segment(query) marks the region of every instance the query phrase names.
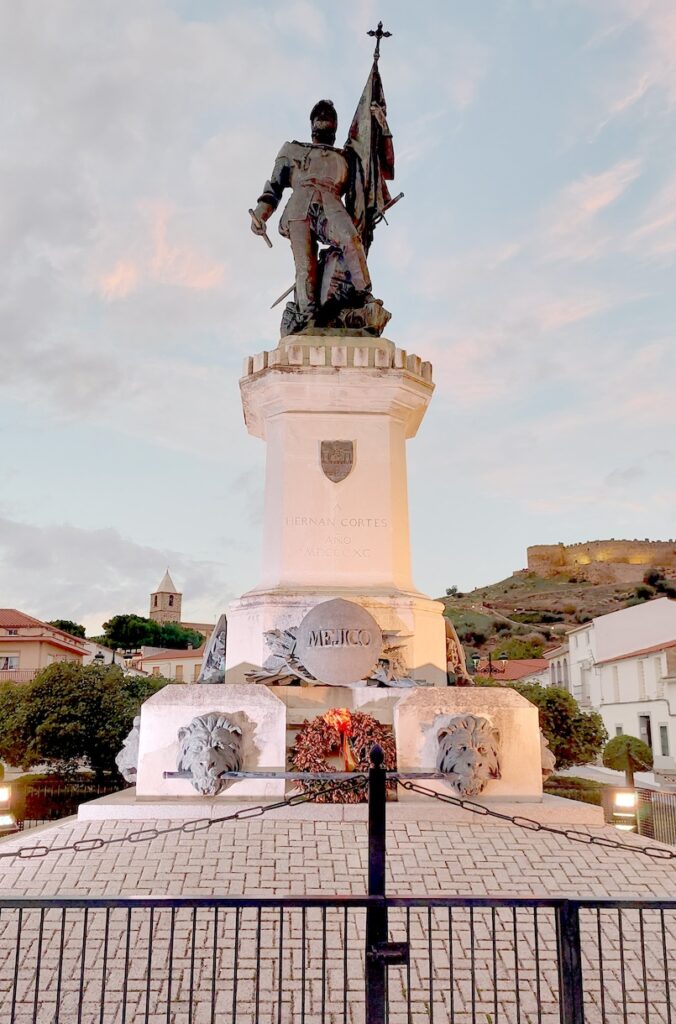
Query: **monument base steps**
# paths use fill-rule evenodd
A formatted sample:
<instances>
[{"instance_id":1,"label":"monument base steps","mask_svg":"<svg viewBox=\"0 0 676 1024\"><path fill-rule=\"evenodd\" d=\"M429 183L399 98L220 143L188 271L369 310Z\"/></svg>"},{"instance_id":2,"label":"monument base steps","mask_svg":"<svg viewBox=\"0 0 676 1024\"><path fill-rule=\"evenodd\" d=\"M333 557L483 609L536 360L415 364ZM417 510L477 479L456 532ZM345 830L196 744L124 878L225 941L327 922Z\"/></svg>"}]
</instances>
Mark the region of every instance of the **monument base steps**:
<instances>
[{"instance_id":1,"label":"monument base steps","mask_svg":"<svg viewBox=\"0 0 676 1024\"><path fill-rule=\"evenodd\" d=\"M243 802L238 799L220 796L216 798L189 797L184 799L166 798L138 798L135 787L82 804L78 809L78 821L185 821L199 818L210 819L233 813L257 803L270 804L281 798ZM539 800L503 801L499 799L476 798L475 802L504 814L523 816L545 824L567 825L580 824L603 826L603 813L600 807L544 794ZM416 822L437 821L477 823L505 827L507 823L487 815L480 815L426 798L417 797L400 802L392 800L387 803L387 818L389 822ZM285 821L368 821L368 808L366 804L318 804L308 803L269 812L266 816ZM455 795L447 785L446 792ZM226 821L220 828L229 827Z\"/></svg>"}]
</instances>

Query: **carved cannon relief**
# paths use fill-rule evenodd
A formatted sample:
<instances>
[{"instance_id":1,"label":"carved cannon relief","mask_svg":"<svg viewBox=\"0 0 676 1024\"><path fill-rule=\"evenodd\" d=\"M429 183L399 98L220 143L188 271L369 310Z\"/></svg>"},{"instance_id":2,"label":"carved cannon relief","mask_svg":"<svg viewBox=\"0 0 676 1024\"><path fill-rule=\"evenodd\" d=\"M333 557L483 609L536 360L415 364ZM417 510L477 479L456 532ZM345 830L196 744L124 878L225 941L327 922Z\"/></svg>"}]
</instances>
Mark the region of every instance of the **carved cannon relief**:
<instances>
[{"instance_id":1,"label":"carved cannon relief","mask_svg":"<svg viewBox=\"0 0 676 1024\"><path fill-rule=\"evenodd\" d=\"M140 728L140 715L133 718L133 727L124 739L122 748L116 756L115 760L118 770L127 783L135 784L137 776L139 752Z\"/></svg>"}]
</instances>

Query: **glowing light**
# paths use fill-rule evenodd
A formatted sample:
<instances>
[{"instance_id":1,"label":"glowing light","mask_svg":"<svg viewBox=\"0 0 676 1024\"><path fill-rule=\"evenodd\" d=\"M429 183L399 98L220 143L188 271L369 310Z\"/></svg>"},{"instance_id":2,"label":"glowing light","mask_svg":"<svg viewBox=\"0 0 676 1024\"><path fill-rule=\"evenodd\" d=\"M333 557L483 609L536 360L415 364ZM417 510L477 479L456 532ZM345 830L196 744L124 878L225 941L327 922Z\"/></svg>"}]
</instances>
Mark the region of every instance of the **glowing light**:
<instances>
[{"instance_id":1,"label":"glowing light","mask_svg":"<svg viewBox=\"0 0 676 1024\"><path fill-rule=\"evenodd\" d=\"M353 771L358 767L352 751L349 737L352 733L352 718L348 708L334 708L324 714L324 721L330 726L334 727L342 737L342 752L344 761L345 771Z\"/></svg>"},{"instance_id":2,"label":"glowing light","mask_svg":"<svg viewBox=\"0 0 676 1024\"><path fill-rule=\"evenodd\" d=\"M0 785L0 804L8 804L10 799L11 793L11 787L8 785Z\"/></svg>"},{"instance_id":3,"label":"glowing light","mask_svg":"<svg viewBox=\"0 0 676 1024\"><path fill-rule=\"evenodd\" d=\"M614 805L616 808L631 809L635 809L636 805L636 792L617 792L614 797Z\"/></svg>"},{"instance_id":4,"label":"glowing light","mask_svg":"<svg viewBox=\"0 0 676 1024\"><path fill-rule=\"evenodd\" d=\"M16 822L13 814L5 813L0 815L0 829L5 828L12 828L16 826Z\"/></svg>"},{"instance_id":5,"label":"glowing light","mask_svg":"<svg viewBox=\"0 0 676 1024\"><path fill-rule=\"evenodd\" d=\"M325 722L330 726L336 729L340 735L350 736L352 733L352 720L350 712L347 708L335 708L325 713L323 717Z\"/></svg>"}]
</instances>

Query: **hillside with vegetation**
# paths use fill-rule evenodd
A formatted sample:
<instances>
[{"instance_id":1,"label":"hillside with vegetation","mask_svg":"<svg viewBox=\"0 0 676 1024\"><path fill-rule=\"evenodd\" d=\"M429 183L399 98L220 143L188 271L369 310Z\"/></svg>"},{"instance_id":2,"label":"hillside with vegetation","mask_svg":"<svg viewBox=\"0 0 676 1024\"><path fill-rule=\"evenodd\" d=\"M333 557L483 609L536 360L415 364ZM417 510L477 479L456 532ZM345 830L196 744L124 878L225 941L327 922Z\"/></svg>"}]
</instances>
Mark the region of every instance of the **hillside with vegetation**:
<instances>
[{"instance_id":1,"label":"hillside with vegetation","mask_svg":"<svg viewBox=\"0 0 676 1024\"><path fill-rule=\"evenodd\" d=\"M464 593L451 586L440 599L445 605L445 613L453 623L468 653L506 653L509 659L539 657L544 649L552 647L569 629L602 615L663 596L676 598L676 584L658 571L651 570L634 583L597 584L581 581L569 572L546 579L524 570L499 582Z\"/></svg>"}]
</instances>

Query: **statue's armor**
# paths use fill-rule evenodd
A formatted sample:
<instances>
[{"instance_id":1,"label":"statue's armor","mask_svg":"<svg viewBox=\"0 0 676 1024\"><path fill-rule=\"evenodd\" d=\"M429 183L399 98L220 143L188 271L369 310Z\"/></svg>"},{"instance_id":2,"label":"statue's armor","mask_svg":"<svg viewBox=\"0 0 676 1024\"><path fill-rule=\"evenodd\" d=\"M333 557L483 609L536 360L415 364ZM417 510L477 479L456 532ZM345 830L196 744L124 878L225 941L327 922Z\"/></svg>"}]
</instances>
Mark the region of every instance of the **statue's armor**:
<instances>
[{"instance_id":1,"label":"statue's armor","mask_svg":"<svg viewBox=\"0 0 676 1024\"><path fill-rule=\"evenodd\" d=\"M266 184L259 200L268 203L275 209L281 199L284 188L291 187L292 194L283 212L278 229L285 237L289 237L288 225L290 221L303 220L307 217L311 203L319 204L327 217L338 212L347 213L339 197L346 191L349 173L347 161L341 150L325 145L292 141L284 144L276 159L271 178Z\"/></svg>"},{"instance_id":2,"label":"statue's armor","mask_svg":"<svg viewBox=\"0 0 676 1024\"><path fill-rule=\"evenodd\" d=\"M369 292L371 287L365 255L360 236L341 199L348 187L350 173L347 159L343 151L327 145L292 141L285 143L276 158L271 177L258 200L276 209L285 188L291 187L292 194L280 218L279 232L290 240L296 267L296 299L300 312L309 319L317 307L317 242L340 249L355 292L362 294Z\"/></svg>"}]
</instances>

